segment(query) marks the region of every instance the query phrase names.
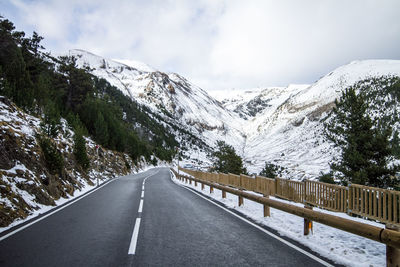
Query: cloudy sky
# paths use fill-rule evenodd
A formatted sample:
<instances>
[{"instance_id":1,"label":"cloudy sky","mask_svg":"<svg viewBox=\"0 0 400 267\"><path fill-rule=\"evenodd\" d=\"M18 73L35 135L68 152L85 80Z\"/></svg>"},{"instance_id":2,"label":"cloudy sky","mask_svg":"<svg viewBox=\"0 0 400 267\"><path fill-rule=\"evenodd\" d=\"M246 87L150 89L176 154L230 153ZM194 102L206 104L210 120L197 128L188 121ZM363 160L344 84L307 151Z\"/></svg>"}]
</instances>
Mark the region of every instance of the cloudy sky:
<instances>
[{"instance_id":1,"label":"cloudy sky","mask_svg":"<svg viewBox=\"0 0 400 267\"><path fill-rule=\"evenodd\" d=\"M143 1L123 0L0 0L0 14L14 22L18 30L22 30L30 34L35 31L45 38L43 45L52 52L63 52L76 48L84 49L108 58L129 59L141 61L162 71L177 72L206 90L241 89L271 86L284 86L291 83L311 83L340 65L361 59L400 59L400 23L399 16L400 0L270 0L240 0L188 0L184 1L150 0Z\"/></svg>"}]
</instances>

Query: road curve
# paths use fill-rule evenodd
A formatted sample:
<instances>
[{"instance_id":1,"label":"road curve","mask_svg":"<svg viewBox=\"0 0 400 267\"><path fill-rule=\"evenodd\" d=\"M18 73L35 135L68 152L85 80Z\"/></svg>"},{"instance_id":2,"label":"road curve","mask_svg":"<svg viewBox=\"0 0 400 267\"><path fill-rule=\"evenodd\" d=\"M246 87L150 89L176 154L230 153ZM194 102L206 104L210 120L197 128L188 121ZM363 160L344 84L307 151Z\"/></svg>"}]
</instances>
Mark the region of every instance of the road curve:
<instances>
[{"instance_id":1,"label":"road curve","mask_svg":"<svg viewBox=\"0 0 400 267\"><path fill-rule=\"evenodd\" d=\"M105 186L46 218L0 241L0 266L223 266L321 266L321 263L284 244L218 207L172 182L168 168L150 169L144 173L117 178ZM137 240L134 233L135 227L137 235Z\"/></svg>"}]
</instances>

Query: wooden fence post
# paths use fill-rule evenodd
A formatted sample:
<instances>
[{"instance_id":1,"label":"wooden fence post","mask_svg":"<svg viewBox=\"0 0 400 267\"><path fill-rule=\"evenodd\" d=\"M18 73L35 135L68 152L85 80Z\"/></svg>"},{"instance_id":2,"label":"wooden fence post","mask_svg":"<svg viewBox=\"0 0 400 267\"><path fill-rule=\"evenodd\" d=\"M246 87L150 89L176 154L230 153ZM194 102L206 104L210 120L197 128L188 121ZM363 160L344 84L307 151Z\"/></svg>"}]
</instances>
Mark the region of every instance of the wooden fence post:
<instances>
[{"instance_id":1,"label":"wooden fence post","mask_svg":"<svg viewBox=\"0 0 400 267\"><path fill-rule=\"evenodd\" d=\"M238 196L238 206L242 206L244 201L242 196Z\"/></svg>"},{"instance_id":2,"label":"wooden fence post","mask_svg":"<svg viewBox=\"0 0 400 267\"><path fill-rule=\"evenodd\" d=\"M197 181L195 179L194 184L196 188L197 186Z\"/></svg>"},{"instance_id":3,"label":"wooden fence post","mask_svg":"<svg viewBox=\"0 0 400 267\"><path fill-rule=\"evenodd\" d=\"M222 198L226 198L226 191L222 190Z\"/></svg>"},{"instance_id":4,"label":"wooden fence post","mask_svg":"<svg viewBox=\"0 0 400 267\"><path fill-rule=\"evenodd\" d=\"M310 228L312 231L313 227L313 222L311 220L304 218L304 234L305 236L309 235L310 231ZM311 209L311 210L313 209L311 205L305 204L304 208Z\"/></svg>"},{"instance_id":5,"label":"wooden fence post","mask_svg":"<svg viewBox=\"0 0 400 267\"><path fill-rule=\"evenodd\" d=\"M400 266L400 249L399 249L386 245L386 266L389 267ZM399 232L400 231L400 227L396 225L390 224L386 224L386 226L385 228Z\"/></svg>"},{"instance_id":6,"label":"wooden fence post","mask_svg":"<svg viewBox=\"0 0 400 267\"><path fill-rule=\"evenodd\" d=\"M266 205L264 205L264 217L270 217L270 207ZM269 195L264 195L265 198L269 198Z\"/></svg>"}]
</instances>

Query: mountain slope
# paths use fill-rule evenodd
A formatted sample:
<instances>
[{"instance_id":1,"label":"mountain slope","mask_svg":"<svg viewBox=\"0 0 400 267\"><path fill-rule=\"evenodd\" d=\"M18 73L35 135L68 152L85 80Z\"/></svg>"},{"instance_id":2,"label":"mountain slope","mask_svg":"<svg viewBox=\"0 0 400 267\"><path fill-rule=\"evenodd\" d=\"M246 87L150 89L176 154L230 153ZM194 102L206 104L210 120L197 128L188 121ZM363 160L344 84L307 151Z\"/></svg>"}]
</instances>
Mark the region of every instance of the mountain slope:
<instances>
[{"instance_id":1,"label":"mountain slope","mask_svg":"<svg viewBox=\"0 0 400 267\"><path fill-rule=\"evenodd\" d=\"M239 150L243 147L244 138L242 133L243 121L234 113L227 110L217 101L211 97L203 90L176 73L164 73L153 69L141 63L136 62L134 67L129 65L128 61L116 61L103 58L82 50L71 50L68 55L77 57L77 63L81 68L86 68L94 75L105 79L124 93L139 103L148 107L153 111L161 115L166 119L172 119L178 125L186 129L206 142L208 146L213 147L217 140L225 140L232 144ZM203 159L205 155L203 152Z\"/></svg>"},{"instance_id":2,"label":"mountain slope","mask_svg":"<svg viewBox=\"0 0 400 267\"><path fill-rule=\"evenodd\" d=\"M248 110L239 108L260 99L265 95L272 94L277 95L274 99L275 103L271 101L263 110L259 110L255 116L248 118L246 130L247 141L244 153L246 159L250 163L250 170L257 172L263 167L265 161L273 161L290 169L288 177L297 179L308 178L314 178L321 173L329 170L328 164L337 153L330 144L323 139L323 130L321 119L334 107L334 101L340 94L342 90L362 80L376 78L385 75L400 76L400 61L392 60L368 60L364 61L356 61L338 68L308 87L301 86L297 88L293 85L283 89L266 89L246 102L235 106L230 105L230 109L240 114ZM375 89L380 90L381 86ZM279 100L283 94L283 99ZM229 101L224 104L228 105Z\"/></svg>"},{"instance_id":3,"label":"mountain slope","mask_svg":"<svg viewBox=\"0 0 400 267\"><path fill-rule=\"evenodd\" d=\"M232 145L244 159L250 172L257 173L262 169L266 161L274 162L287 168L286 176L294 179L313 178L329 170L329 163L338 152L324 139L321 119L327 115L334 105L334 101L343 89L367 78L375 78L385 75L400 76L400 61L392 60L374 60L356 61L338 68L311 85L290 85L286 87L279 87L251 90L219 102L214 99L203 90L177 74L160 72L142 63L109 60L82 50L74 50L69 53L77 57L79 66L88 68L92 74L104 78L134 100L148 107L171 123L184 128L207 144L208 149L198 149L198 146L182 143L189 150L184 154L190 158L200 158L207 164L212 163L205 158L207 153L215 144L216 140L222 140Z\"/></svg>"},{"instance_id":4,"label":"mountain slope","mask_svg":"<svg viewBox=\"0 0 400 267\"><path fill-rule=\"evenodd\" d=\"M96 153L96 143L89 138L86 138L86 147L90 163L90 170L84 171L77 162L74 153L74 133L65 120L62 120L62 126L59 133L51 142L61 154L64 162L64 167L61 173L54 173L50 170L48 161L45 156L38 137L41 132L40 124L41 120L24 112L8 99L0 96L0 207L0 229L18 219L22 219L33 214L39 214L75 195L81 191L85 191L95 186L97 178L103 181L119 175L124 175L132 172L137 167L128 155L99 147Z\"/></svg>"}]
</instances>

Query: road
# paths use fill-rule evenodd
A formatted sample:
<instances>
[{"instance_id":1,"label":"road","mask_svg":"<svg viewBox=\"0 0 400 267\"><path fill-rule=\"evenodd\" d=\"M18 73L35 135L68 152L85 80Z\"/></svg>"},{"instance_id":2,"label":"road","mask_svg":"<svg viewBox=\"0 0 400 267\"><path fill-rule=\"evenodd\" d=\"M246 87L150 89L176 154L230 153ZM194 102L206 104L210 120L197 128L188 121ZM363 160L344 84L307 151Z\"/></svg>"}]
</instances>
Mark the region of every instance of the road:
<instances>
[{"instance_id":1,"label":"road","mask_svg":"<svg viewBox=\"0 0 400 267\"><path fill-rule=\"evenodd\" d=\"M159 168L135 175L120 177L68 206L16 233L0 241L0 266L223 266L321 266L322 264L266 234L237 217L172 182L168 168Z\"/></svg>"}]
</instances>

